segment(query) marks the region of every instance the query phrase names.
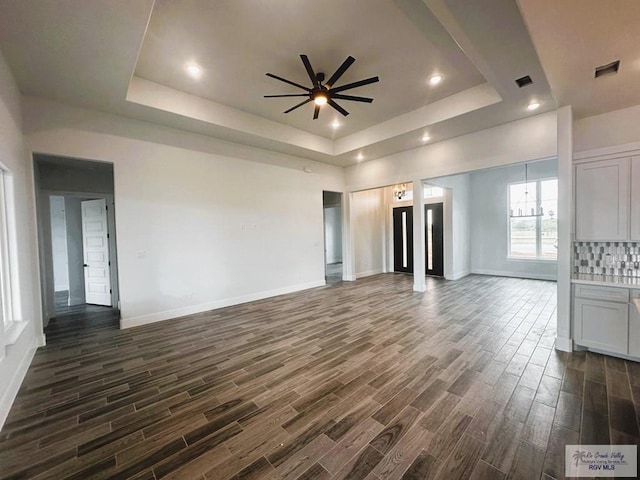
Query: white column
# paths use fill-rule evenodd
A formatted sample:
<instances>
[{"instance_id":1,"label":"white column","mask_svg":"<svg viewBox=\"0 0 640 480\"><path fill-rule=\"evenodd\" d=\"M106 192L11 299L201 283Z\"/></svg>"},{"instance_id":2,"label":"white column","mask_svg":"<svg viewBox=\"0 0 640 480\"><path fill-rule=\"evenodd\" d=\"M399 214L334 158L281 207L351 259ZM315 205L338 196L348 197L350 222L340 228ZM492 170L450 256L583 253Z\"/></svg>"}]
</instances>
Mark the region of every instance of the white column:
<instances>
[{"instance_id":1,"label":"white column","mask_svg":"<svg viewBox=\"0 0 640 480\"><path fill-rule=\"evenodd\" d=\"M555 344L556 349L563 351L571 352L573 348L571 329L571 312L570 308L571 290L571 271L572 243L573 239L572 230L574 214L572 202L573 192L573 118L571 106L565 106L557 110L557 152L558 174L558 247L557 274L557 332Z\"/></svg>"},{"instance_id":2,"label":"white column","mask_svg":"<svg viewBox=\"0 0 640 480\"><path fill-rule=\"evenodd\" d=\"M353 193L349 192L345 192L343 195L342 211L343 225L342 223L343 241L343 281L356 281L355 268L354 235L353 228L352 201Z\"/></svg>"},{"instance_id":3,"label":"white column","mask_svg":"<svg viewBox=\"0 0 640 480\"><path fill-rule=\"evenodd\" d=\"M426 291L426 284L425 277L426 273L425 266L425 226L424 203L424 188L421 179L413 179L413 242L414 264L414 280L413 291L420 292Z\"/></svg>"}]
</instances>

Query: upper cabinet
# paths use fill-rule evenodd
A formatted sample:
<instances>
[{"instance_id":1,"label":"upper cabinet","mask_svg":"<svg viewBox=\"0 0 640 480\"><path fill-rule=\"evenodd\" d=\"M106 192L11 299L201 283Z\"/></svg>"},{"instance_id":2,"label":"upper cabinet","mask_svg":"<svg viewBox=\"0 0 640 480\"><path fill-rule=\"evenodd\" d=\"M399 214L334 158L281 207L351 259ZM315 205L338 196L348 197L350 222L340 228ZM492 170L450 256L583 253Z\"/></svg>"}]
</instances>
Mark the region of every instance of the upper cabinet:
<instances>
[{"instance_id":1,"label":"upper cabinet","mask_svg":"<svg viewBox=\"0 0 640 480\"><path fill-rule=\"evenodd\" d=\"M629 231L630 203L629 181L631 166L631 158L620 158L616 159L596 161L577 165L575 181L576 203L576 241L624 241L630 239ZM634 162L637 178L633 190L636 197L640 200L640 164L639 157L635 157ZM640 212L640 208L635 208L633 217L636 218L635 226L635 235L640 238Z\"/></svg>"}]
</instances>

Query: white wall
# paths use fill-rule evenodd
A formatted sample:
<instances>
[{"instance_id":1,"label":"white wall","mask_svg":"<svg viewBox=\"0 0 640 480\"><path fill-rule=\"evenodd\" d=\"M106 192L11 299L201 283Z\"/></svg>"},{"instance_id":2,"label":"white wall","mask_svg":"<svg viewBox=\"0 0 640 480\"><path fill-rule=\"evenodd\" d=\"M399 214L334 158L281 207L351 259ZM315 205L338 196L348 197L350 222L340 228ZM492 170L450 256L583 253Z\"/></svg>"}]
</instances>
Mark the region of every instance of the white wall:
<instances>
[{"instance_id":1,"label":"white wall","mask_svg":"<svg viewBox=\"0 0 640 480\"><path fill-rule=\"evenodd\" d=\"M471 273L470 224L470 174L460 174L426 180L429 185L439 186L448 189L445 201L445 278L453 280L461 278ZM452 236L449 242L447 236ZM450 208L450 215L447 214Z\"/></svg>"},{"instance_id":2,"label":"white wall","mask_svg":"<svg viewBox=\"0 0 640 480\"><path fill-rule=\"evenodd\" d=\"M68 253L67 246L66 219L65 214L65 199L61 196L51 196L49 204L50 208L51 236L54 278L54 289L56 292L69 290Z\"/></svg>"},{"instance_id":3,"label":"white wall","mask_svg":"<svg viewBox=\"0 0 640 480\"><path fill-rule=\"evenodd\" d=\"M323 221L322 190L343 191L343 170L337 167L221 141L172 129L32 98L23 98L25 132L28 148L33 152L110 162L114 163L116 218L122 324L126 327L165 319L324 284ZM304 173L304 166L311 166L313 173Z\"/></svg>"},{"instance_id":4,"label":"white wall","mask_svg":"<svg viewBox=\"0 0 640 480\"><path fill-rule=\"evenodd\" d=\"M640 125L640 105L623 109L599 115L580 119L574 121L573 142L574 148L574 152L579 152L596 149L633 143L640 142L640 130L637 125Z\"/></svg>"},{"instance_id":5,"label":"white wall","mask_svg":"<svg viewBox=\"0 0 640 480\"><path fill-rule=\"evenodd\" d=\"M382 158L347 167L346 172L347 188L351 191L362 190L411 181L418 178L426 179L467 172L490 167L555 157L557 149L556 112L548 112L511 123L465 135Z\"/></svg>"},{"instance_id":6,"label":"white wall","mask_svg":"<svg viewBox=\"0 0 640 480\"><path fill-rule=\"evenodd\" d=\"M0 328L0 427L4 422L27 369L38 343L43 337L35 332L41 332L41 314L37 280L37 250L35 236L35 212L31 164L25 154L21 129L20 95L11 73L0 52L0 163L9 170L13 181L12 216L15 222L15 236L10 242L14 268L12 272L14 317L24 328L15 342L11 344L6 331Z\"/></svg>"},{"instance_id":7,"label":"white wall","mask_svg":"<svg viewBox=\"0 0 640 480\"><path fill-rule=\"evenodd\" d=\"M383 188L352 193L352 201L351 220L353 224L354 240L355 270L357 278L384 272L385 238L385 205Z\"/></svg>"},{"instance_id":8,"label":"white wall","mask_svg":"<svg viewBox=\"0 0 640 480\"><path fill-rule=\"evenodd\" d=\"M471 173L471 190L471 267L473 273L479 273L521 277L525 278L556 279L557 265L555 261L542 261L507 259L508 249L508 183L524 181L524 165L516 165L507 167L497 168ZM528 164L528 178L532 180L557 177L557 161L554 159Z\"/></svg>"},{"instance_id":9,"label":"white wall","mask_svg":"<svg viewBox=\"0 0 640 480\"><path fill-rule=\"evenodd\" d=\"M81 201L90 199L88 198L66 196L65 199L65 211L68 257L69 287L69 301L70 305L79 305L85 303L84 266L82 224Z\"/></svg>"},{"instance_id":10,"label":"white wall","mask_svg":"<svg viewBox=\"0 0 640 480\"><path fill-rule=\"evenodd\" d=\"M325 229L325 234L326 262L330 264L342 262L342 207L325 207L324 211Z\"/></svg>"}]
</instances>

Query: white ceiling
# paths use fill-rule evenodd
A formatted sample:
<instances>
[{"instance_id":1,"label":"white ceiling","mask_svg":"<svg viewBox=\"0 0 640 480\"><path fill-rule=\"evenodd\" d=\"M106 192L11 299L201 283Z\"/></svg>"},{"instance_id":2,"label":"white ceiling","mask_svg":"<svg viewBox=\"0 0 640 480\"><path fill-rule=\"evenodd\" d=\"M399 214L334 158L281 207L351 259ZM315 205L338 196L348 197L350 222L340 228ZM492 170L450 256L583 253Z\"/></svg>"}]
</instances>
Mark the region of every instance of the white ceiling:
<instances>
[{"instance_id":1,"label":"white ceiling","mask_svg":"<svg viewBox=\"0 0 640 480\"><path fill-rule=\"evenodd\" d=\"M613 1L591 0L518 0L559 106L572 105L575 117L585 117L640 104L640 2L636 0L617 0ZM620 59L620 69L617 74L594 79L594 72L596 67L608 64Z\"/></svg>"},{"instance_id":2,"label":"white ceiling","mask_svg":"<svg viewBox=\"0 0 640 480\"><path fill-rule=\"evenodd\" d=\"M623 61L620 74L605 81L613 83L624 74L637 81L639 63L630 61L639 36L631 27L639 11L634 0L616 0L623 5L614 15L594 0L520 0L526 24L515 0L325 0L318 2L291 0L135 0L0 0L0 46L23 94L41 97L338 165L356 164L358 153L368 160L421 146L424 132L435 142L532 115L525 107L532 99L542 103L536 114L555 109L556 101L573 104L579 115L640 103L640 89L627 88L624 94L589 89L593 68L617 52ZM345 93L374 97L373 104L340 102L351 113L346 119L326 105L317 120L312 120L312 105L306 105L287 115L281 113L299 99L264 99L265 94L298 93L294 88L265 76L267 71L305 85L309 80L298 55L307 54L314 68L330 75L349 54L357 59L338 83L346 83L377 75L381 81ZM198 82L185 74L184 66L187 61L197 61L205 71ZM535 84L519 89L515 79L529 74ZM443 74L443 82L434 88L426 82L433 73ZM614 30L599 27L600 16L605 19ZM329 124L337 118L342 125L336 131ZM616 48L605 48L604 35ZM566 85L579 78L576 89ZM573 51L582 63L575 65ZM573 47L578 36L582 47Z\"/></svg>"}]
</instances>

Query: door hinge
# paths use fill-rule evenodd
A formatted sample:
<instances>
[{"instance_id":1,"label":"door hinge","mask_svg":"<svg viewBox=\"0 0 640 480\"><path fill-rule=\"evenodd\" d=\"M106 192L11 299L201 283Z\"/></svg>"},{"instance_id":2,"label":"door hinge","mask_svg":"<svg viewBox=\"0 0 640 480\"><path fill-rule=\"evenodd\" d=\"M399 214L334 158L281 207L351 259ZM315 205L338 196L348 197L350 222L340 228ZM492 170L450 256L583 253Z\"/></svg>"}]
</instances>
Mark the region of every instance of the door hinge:
<instances>
[{"instance_id":1,"label":"door hinge","mask_svg":"<svg viewBox=\"0 0 640 480\"><path fill-rule=\"evenodd\" d=\"M107 237L109 240L110 236L109 233L107 233Z\"/></svg>"},{"instance_id":2,"label":"door hinge","mask_svg":"<svg viewBox=\"0 0 640 480\"><path fill-rule=\"evenodd\" d=\"M110 295L112 293L112 289L110 289Z\"/></svg>"},{"instance_id":3,"label":"door hinge","mask_svg":"<svg viewBox=\"0 0 640 480\"><path fill-rule=\"evenodd\" d=\"M105 210L108 210L108 205L105 205Z\"/></svg>"},{"instance_id":4,"label":"door hinge","mask_svg":"<svg viewBox=\"0 0 640 480\"><path fill-rule=\"evenodd\" d=\"M111 266L111 262L109 260L108 265L109 266Z\"/></svg>"}]
</instances>

